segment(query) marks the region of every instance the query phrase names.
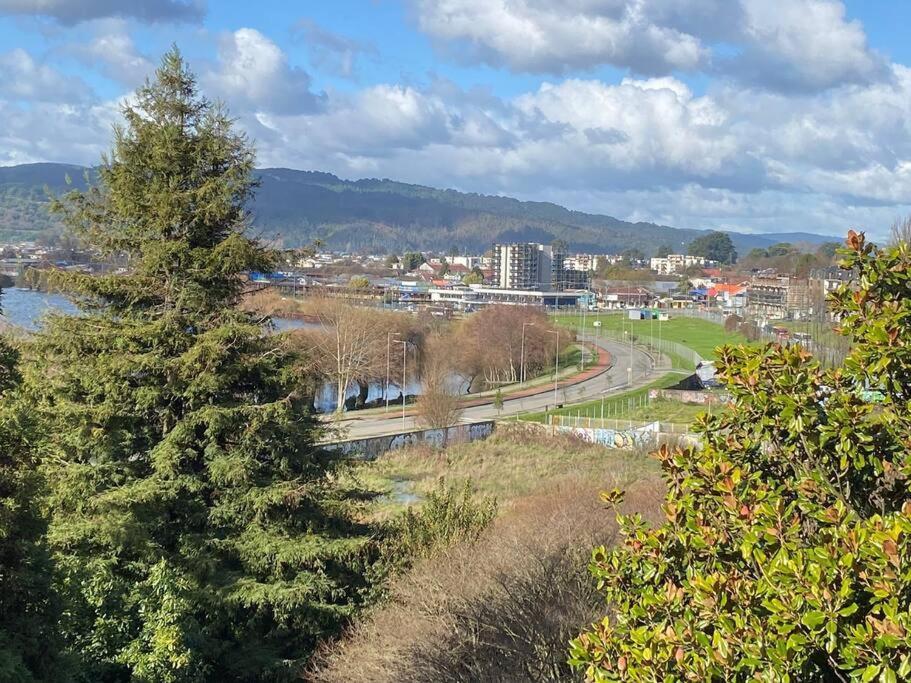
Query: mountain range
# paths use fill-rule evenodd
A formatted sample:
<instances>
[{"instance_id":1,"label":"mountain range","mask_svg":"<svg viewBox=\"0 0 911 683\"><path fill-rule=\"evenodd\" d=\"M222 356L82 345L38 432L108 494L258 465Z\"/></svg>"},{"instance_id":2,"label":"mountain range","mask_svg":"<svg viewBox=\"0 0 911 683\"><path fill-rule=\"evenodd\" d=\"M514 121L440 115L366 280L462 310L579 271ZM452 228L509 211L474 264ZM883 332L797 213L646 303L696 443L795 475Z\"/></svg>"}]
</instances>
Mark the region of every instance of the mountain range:
<instances>
[{"instance_id":1,"label":"mountain range","mask_svg":"<svg viewBox=\"0 0 911 683\"><path fill-rule=\"evenodd\" d=\"M384 179L345 180L328 173L277 168L258 169L260 184L250 210L254 232L287 247L301 246L320 239L327 249L381 253L410 249L444 251L452 249L480 253L497 241L567 242L571 250L613 253L636 247L649 256L662 244L676 250L708 230L682 229L645 222L630 223L610 216L574 211L552 203L521 201L512 198L439 189ZM61 233L61 226L47 211L49 194L61 194L71 187L84 187L87 168L70 164L40 163L0 167L0 240L21 241L52 238ZM841 238L800 232L757 234L728 232L740 253L781 242L814 245Z\"/></svg>"}]
</instances>

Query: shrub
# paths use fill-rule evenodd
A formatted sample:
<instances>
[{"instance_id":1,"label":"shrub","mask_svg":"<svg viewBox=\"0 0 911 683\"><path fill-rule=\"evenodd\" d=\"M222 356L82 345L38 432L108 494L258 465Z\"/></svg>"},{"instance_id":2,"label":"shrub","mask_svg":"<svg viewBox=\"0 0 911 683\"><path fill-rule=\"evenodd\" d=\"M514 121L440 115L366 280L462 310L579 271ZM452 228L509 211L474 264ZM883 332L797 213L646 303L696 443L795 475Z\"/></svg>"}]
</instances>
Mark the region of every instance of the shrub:
<instances>
[{"instance_id":1,"label":"shrub","mask_svg":"<svg viewBox=\"0 0 911 683\"><path fill-rule=\"evenodd\" d=\"M863 234L850 233L842 267L857 270L856 291L844 286L831 298L834 311L856 342L841 368L825 369L802 348L769 344L760 349L723 348L719 367L733 397L734 409L701 420L702 450L661 450L659 455L668 485L664 523L653 529L637 516L619 516L623 542L613 549L596 548L591 570L603 588L613 612L572 643L572 660L590 680L837 681L897 681L911 678L911 452L911 323L911 249L906 245L880 250L865 243ZM621 498L614 492L605 496L612 504Z\"/></svg>"},{"instance_id":2,"label":"shrub","mask_svg":"<svg viewBox=\"0 0 911 683\"><path fill-rule=\"evenodd\" d=\"M406 681L554 681L574 678L566 660L566 642L597 614L600 600L586 570L591 543L613 541L617 526L605 520L592 483L573 477L562 480L550 480L536 493L516 501L473 543L465 541L430 557L393 582L388 602L354 627L344 640L318 654L310 678L325 683L366 679L374 683ZM647 480L630 488L627 504L641 510L656 510L660 487Z\"/></svg>"}]
</instances>

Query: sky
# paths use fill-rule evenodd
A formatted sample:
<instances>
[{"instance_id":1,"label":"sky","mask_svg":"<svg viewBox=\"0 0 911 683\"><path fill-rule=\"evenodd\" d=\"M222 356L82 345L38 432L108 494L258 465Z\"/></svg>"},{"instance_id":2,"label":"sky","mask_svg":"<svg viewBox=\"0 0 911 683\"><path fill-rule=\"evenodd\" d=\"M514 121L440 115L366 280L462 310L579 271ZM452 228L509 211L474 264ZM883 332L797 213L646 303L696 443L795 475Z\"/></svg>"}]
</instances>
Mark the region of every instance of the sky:
<instances>
[{"instance_id":1,"label":"sky","mask_svg":"<svg viewBox=\"0 0 911 683\"><path fill-rule=\"evenodd\" d=\"M345 178L375 177L562 204L573 209L688 228L716 228L758 233L800 231L840 236L853 226L883 237L894 220L911 212L911 45L906 36L911 4L905 0L383 0L282 1L186 0L0 0L0 165L52 161L95 165L108 147L123 106L173 43L182 49L206 96L223 101L257 146L258 165L327 171Z\"/></svg>"}]
</instances>

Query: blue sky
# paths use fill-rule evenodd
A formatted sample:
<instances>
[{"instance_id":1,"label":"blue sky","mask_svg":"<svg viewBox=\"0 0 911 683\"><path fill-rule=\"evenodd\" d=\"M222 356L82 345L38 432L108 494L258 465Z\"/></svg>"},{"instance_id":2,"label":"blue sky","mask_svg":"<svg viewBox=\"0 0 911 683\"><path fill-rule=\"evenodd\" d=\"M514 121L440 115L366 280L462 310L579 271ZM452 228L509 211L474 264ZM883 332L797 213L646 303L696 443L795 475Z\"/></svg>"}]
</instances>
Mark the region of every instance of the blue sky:
<instances>
[{"instance_id":1,"label":"blue sky","mask_svg":"<svg viewBox=\"0 0 911 683\"><path fill-rule=\"evenodd\" d=\"M561 203L571 208L686 227L765 232L804 230L835 235L857 226L877 235L911 208L911 51L904 32L911 21L911 3L882 0L427 0L340 0L302 3L183 0L0 0L0 121L0 165L50 160L94 164L107 146L122 103L173 41L185 52L206 94L224 100L257 144L260 164L329 171L348 178L371 176Z\"/></svg>"}]
</instances>

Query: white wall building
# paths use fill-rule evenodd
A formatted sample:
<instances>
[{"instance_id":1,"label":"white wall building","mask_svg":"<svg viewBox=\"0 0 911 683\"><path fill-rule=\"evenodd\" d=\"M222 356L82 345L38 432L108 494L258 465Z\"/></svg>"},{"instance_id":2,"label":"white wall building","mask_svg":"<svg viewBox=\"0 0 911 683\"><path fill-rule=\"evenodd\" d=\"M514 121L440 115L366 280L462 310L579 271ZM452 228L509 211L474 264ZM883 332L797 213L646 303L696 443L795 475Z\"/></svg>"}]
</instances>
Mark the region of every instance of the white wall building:
<instances>
[{"instance_id":1,"label":"white wall building","mask_svg":"<svg viewBox=\"0 0 911 683\"><path fill-rule=\"evenodd\" d=\"M655 257L650 259L650 269L660 274L675 274L680 273L692 266L705 267L709 262L703 257L680 254L671 254L666 257Z\"/></svg>"}]
</instances>

